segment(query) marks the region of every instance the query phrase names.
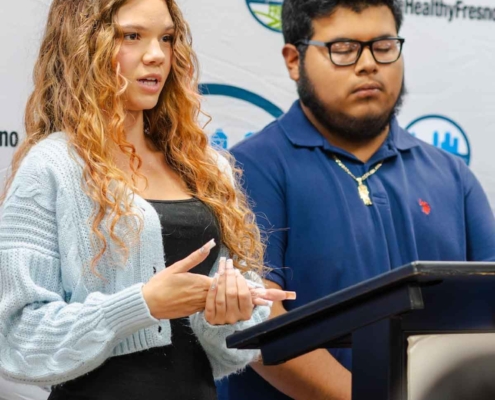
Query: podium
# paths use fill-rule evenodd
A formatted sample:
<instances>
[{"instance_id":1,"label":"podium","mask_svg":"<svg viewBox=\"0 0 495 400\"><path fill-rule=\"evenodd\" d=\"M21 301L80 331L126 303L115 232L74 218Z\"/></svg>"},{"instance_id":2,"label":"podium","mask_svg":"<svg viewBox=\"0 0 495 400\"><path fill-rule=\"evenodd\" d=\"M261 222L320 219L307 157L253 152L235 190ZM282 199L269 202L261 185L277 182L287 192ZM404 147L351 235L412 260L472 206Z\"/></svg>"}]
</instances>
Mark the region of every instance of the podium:
<instances>
[{"instance_id":1,"label":"podium","mask_svg":"<svg viewBox=\"0 0 495 400\"><path fill-rule=\"evenodd\" d=\"M352 400L407 400L407 340L410 335L465 333L495 333L495 262L414 262L302 306L285 314L243 331L235 333L227 338L228 348L251 349L261 349L264 365L276 365L319 348L352 348Z\"/></svg>"}]
</instances>

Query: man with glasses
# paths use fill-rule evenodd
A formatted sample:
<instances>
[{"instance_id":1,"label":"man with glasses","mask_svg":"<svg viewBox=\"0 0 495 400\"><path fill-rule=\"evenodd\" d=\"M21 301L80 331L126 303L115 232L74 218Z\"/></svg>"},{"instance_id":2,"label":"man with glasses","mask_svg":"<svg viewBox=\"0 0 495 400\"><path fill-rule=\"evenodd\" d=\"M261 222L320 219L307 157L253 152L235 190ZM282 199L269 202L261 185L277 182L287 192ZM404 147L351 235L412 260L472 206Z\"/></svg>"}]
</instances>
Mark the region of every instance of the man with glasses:
<instances>
[{"instance_id":1,"label":"man with glasses","mask_svg":"<svg viewBox=\"0 0 495 400\"><path fill-rule=\"evenodd\" d=\"M283 54L290 76L297 84L299 99L286 114L257 134L235 147L232 152L245 172L244 181L247 193L253 201L259 225L269 233L265 264L273 270L267 277L269 286L298 292L297 301L273 304L272 317L416 260L495 260L495 222L486 197L479 183L461 159L418 140L399 126L396 117L404 91L404 59L401 54L405 40L399 36L402 16L399 4L393 0L284 0L282 20L285 43ZM320 349L279 366L266 367L259 363L240 375L232 376L220 386L224 397L233 400L332 399L347 400L351 399L351 352L346 349Z\"/></svg>"}]
</instances>

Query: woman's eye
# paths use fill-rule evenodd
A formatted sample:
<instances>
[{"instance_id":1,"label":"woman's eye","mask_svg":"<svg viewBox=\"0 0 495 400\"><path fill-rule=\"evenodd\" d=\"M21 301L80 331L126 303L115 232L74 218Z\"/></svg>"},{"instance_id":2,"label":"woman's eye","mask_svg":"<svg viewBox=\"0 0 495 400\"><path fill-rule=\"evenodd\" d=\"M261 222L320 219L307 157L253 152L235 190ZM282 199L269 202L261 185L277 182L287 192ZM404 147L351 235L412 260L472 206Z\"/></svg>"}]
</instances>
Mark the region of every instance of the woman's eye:
<instances>
[{"instance_id":1,"label":"woman's eye","mask_svg":"<svg viewBox=\"0 0 495 400\"><path fill-rule=\"evenodd\" d=\"M138 35L137 33L128 33L124 34L124 39L127 40L137 40L139 36Z\"/></svg>"},{"instance_id":2,"label":"woman's eye","mask_svg":"<svg viewBox=\"0 0 495 400\"><path fill-rule=\"evenodd\" d=\"M163 35L162 41L165 42L172 42L173 40L173 36L171 35L165 35L164 37Z\"/></svg>"}]
</instances>

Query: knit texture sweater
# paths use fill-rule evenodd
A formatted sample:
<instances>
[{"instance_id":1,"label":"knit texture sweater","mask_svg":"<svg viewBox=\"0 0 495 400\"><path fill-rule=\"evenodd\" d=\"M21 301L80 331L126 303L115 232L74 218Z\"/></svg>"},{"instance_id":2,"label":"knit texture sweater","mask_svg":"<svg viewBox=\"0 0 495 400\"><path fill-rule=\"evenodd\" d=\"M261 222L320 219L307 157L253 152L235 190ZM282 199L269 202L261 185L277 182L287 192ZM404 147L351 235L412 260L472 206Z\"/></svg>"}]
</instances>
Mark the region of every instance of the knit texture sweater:
<instances>
[{"instance_id":1,"label":"knit texture sweater","mask_svg":"<svg viewBox=\"0 0 495 400\"><path fill-rule=\"evenodd\" d=\"M171 344L172 340L169 320L158 320L152 317L142 294L142 286L156 273L165 268L163 246L159 217L153 207L138 195L132 194L133 210L138 213L143 222L140 240L129 247L130 253L125 265L118 262L116 246L108 239L108 249L98 265L99 276L90 271L90 265L97 251L92 243L91 220L94 204L83 190L83 163L68 144L66 134L54 133L33 147L23 161L8 192L0 222L0 373L9 379L25 383L49 386L68 381L91 371L104 362L107 358ZM226 349L225 338L236 331L250 327L268 318L268 307L256 307L250 320L231 325L213 326L206 321L202 312L190 316L191 327L207 354L216 380L239 370L260 355L256 350ZM219 165L229 174L228 163L219 155ZM107 220L100 227L108 238ZM210 274L214 275L218 268L218 258ZM229 256L223 245L219 256Z\"/></svg>"}]
</instances>

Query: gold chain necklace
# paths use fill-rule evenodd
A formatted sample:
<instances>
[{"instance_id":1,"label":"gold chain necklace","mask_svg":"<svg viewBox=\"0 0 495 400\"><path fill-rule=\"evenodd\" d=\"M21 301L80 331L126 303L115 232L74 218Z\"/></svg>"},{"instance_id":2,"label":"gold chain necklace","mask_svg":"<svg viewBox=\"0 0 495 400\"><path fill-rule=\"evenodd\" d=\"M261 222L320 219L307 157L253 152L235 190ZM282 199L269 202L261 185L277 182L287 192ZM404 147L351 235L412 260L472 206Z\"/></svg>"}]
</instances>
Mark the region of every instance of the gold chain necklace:
<instances>
[{"instance_id":1,"label":"gold chain necklace","mask_svg":"<svg viewBox=\"0 0 495 400\"><path fill-rule=\"evenodd\" d=\"M359 196L363 202L366 206L370 206L373 204L370 198L368 188L363 182L377 171L383 164L383 162L378 163L375 167L360 177L355 177L345 165L333 154L333 157L338 166L341 168L349 175L358 183L358 190Z\"/></svg>"}]
</instances>

